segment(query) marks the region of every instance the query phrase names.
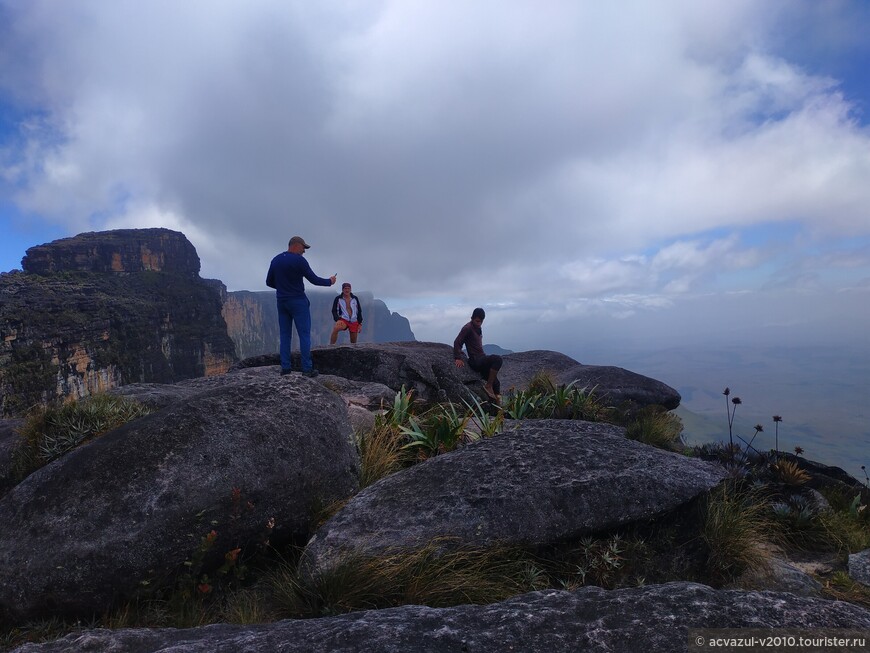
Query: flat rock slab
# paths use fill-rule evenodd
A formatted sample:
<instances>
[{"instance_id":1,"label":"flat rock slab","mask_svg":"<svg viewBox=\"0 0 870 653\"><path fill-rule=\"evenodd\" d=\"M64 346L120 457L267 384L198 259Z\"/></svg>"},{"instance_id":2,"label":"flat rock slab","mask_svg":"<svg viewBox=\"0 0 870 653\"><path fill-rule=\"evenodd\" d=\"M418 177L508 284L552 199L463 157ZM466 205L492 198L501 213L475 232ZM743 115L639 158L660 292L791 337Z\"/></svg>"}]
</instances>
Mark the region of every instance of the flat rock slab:
<instances>
[{"instance_id":1,"label":"flat rock slab","mask_svg":"<svg viewBox=\"0 0 870 653\"><path fill-rule=\"evenodd\" d=\"M848 571L850 576L856 581L870 587L870 548L855 554L850 554L848 558Z\"/></svg>"},{"instance_id":2,"label":"flat rock slab","mask_svg":"<svg viewBox=\"0 0 870 653\"><path fill-rule=\"evenodd\" d=\"M457 546L482 547L494 545L538 546L603 531L668 513L720 483L726 471L718 465L663 451L625 438L621 428L605 424L563 420L528 420L519 422L517 429L442 455L385 478L360 492L316 532L303 554L303 570L312 576L334 567L346 556L376 557L388 551L419 548L436 538L449 538Z\"/></svg>"},{"instance_id":3,"label":"flat rock slab","mask_svg":"<svg viewBox=\"0 0 870 653\"><path fill-rule=\"evenodd\" d=\"M73 634L51 643L23 645L16 653L78 653L110 651L117 653L306 653L317 651L333 653L458 653L502 653L509 651L528 653L621 653L635 651L666 653L688 651L689 628L756 628L835 629L861 631L870 628L870 611L852 604L772 592L717 591L701 584L674 583L609 591L591 586L574 591L544 591L527 594L496 604L435 609L422 606L407 606L384 610L360 612L329 618L284 621L254 626L216 625L190 629L156 629L96 630Z\"/></svg>"},{"instance_id":4,"label":"flat rock slab","mask_svg":"<svg viewBox=\"0 0 870 653\"><path fill-rule=\"evenodd\" d=\"M128 600L146 580L153 585L180 569L199 547L202 537L214 529L218 535L213 547L219 565L225 552L239 546L255 545L269 535L273 540L309 538L320 508L352 495L358 488L358 459L344 403L336 394L303 377L275 377L267 378L237 376L235 383L209 388L172 404L169 408L132 422L74 450L32 474L0 500L0 557L3 577L0 586L0 620L18 621L43 615L85 615L105 612L116 600ZM265 524L274 517L276 527L270 535Z\"/></svg>"},{"instance_id":5,"label":"flat rock slab","mask_svg":"<svg viewBox=\"0 0 870 653\"><path fill-rule=\"evenodd\" d=\"M660 405L669 410L677 408L681 400L680 394L673 388L657 380L618 367L585 365L561 353L545 350L536 350L510 354L503 357L504 365L499 376L504 389L510 388L525 389L536 374L546 371L558 385L574 383L576 387L592 390L609 405L618 405L627 401L640 405Z\"/></svg>"}]
</instances>

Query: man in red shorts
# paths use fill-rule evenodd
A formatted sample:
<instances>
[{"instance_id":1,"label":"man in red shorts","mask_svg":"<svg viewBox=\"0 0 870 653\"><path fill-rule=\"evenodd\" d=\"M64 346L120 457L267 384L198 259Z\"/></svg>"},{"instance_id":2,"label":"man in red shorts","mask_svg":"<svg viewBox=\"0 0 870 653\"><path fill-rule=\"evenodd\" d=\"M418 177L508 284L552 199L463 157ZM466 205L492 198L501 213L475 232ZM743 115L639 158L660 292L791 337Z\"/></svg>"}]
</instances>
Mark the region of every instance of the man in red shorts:
<instances>
[{"instance_id":1,"label":"man in red shorts","mask_svg":"<svg viewBox=\"0 0 870 653\"><path fill-rule=\"evenodd\" d=\"M335 298L332 308L332 314L335 324L330 339L330 344L335 344L340 331L348 330L351 343L356 343L363 321L361 305L357 297L351 291L351 284L346 282L342 284L342 293Z\"/></svg>"}]
</instances>

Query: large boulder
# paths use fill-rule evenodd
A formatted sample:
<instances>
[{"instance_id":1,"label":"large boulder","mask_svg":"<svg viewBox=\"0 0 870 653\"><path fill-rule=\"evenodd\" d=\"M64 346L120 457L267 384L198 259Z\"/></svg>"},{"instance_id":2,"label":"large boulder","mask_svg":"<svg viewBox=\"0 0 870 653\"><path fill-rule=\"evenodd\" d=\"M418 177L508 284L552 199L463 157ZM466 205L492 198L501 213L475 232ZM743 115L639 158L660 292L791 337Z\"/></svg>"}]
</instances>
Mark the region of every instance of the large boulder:
<instances>
[{"instance_id":1,"label":"large boulder","mask_svg":"<svg viewBox=\"0 0 870 653\"><path fill-rule=\"evenodd\" d=\"M625 438L621 428L605 424L557 420L528 420L517 423L517 429L435 458L385 478L360 492L319 530L306 547L302 561L303 572L311 577L336 566L344 557L375 557L388 551L419 548L436 538L448 538L456 546L483 547L493 545L539 546L612 529L639 520L648 520L673 510L718 484L725 475L723 467L657 449Z\"/></svg>"},{"instance_id":2,"label":"large boulder","mask_svg":"<svg viewBox=\"0 0 870 653\"><path fill-rule=\"evenodd\" d=\"M219 387L237 382L240 377L275 379L280 373L280 366L274 365L265 367L243 366L232 370L227 374L211 377L187 380L174 384L159 384L147 383L133 384L110 390L112 394L133 399L154 408L161 409L208 388ZM356 432L366 431L373 427L375 422L375 412L392 405L396 392L381 383L354 381L332 375L322 374L315 378L316 382L341 396L347 407L349 418Z\"/></svg>"},{"instance_id":3,"label":"large boulder","mask_svg":"<svg viewBox=\"0 0 870 653\"><path fill-rule=\"evenodd\" d=\"M53 615L86 615L106 611L115 601L131 599L143 583L159 584L172 576L196 552L204 536L214 529L217 538L210 550L219 562L231 548L259 545L269 533L268 522L274 518L273 541L308 539L320 509L355 492L358 487L358 460L344 404L336 394L301 376L239 377L232 383L206 389L176 402L168 408L114 430L32 474L0 500L0 558L3 562L3 581L0 585L0 618L20 621L49 612Z\"/></svg>"},{"instance_id":4,"label":"large boulder","mask_svg":"<svg viewBox=\"0 0 870 653\"><path fill-rule=\"evenodd\" d=\"M815 629L836 628L840 637L848 630L859 636L870 627L870 611L853 604L772 592L717 591L703 585L682 582L609 591L591 586L570 592L552 590L530 593L491 605L467 605L440 609L417 606L359 612L328 618L284 621L260 625L218 625L189 629L155 629L95 630L72 634L52 643L23 645L16 653L73 653L105 651L116 653L150 653L174 651L189 653L265 653L354 652L405 653L409 651L496 653L514 651L526 653L627 652L669 653L708 650L689 629Z\"/></svg>"},{"instance_id":5,"label":"large boulder","mask_svg":"<svg viewBox=\"0 0 870 653\"><path fill-rule=\"evenodd\" d=\"M657 380L618 367L585 365L561 353L545 350L535 350L504 355L504 365L499 376L503 388L525 389L536 374L546 371L558 385L574 383L576 387L592 390L609 405L618 405L627 401L642 406L654 404L663 406L669 410L677 408L681 400L680 394L673 388Z\"/></svg>"}]
</instances>

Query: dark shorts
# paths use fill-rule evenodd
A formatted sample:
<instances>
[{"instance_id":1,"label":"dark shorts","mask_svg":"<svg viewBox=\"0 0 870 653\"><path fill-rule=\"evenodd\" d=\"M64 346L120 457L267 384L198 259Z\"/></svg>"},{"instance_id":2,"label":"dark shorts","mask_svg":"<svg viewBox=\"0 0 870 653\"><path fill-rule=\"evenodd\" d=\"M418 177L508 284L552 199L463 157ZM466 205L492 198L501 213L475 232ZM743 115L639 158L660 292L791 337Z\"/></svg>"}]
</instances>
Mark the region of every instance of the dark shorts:
<instances>
[{"instance_id":1,"label":"dark shorts","mask_svg":"<svg viewBox=\"0 0 870 653\"><path fill-rule=\"evenodd\" d=\"M468 360L470 367L479 374L484 380L488 380L489 374L491 370L500 370L503 363L502 357L498 355L485 355L487 356L477 357ZM500 394L500 381L496 378L493 384L493 389L496 394Z\"/></svg>"}]
</instances>

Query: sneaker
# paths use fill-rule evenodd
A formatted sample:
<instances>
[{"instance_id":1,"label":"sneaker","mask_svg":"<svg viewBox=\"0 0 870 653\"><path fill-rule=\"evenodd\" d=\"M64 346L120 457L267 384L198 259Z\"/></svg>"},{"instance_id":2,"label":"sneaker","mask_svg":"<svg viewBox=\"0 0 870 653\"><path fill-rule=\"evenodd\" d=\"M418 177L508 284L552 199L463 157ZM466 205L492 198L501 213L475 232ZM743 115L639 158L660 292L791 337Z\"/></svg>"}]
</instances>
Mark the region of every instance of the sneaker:
<instances>
[{"instance_id":1,"label":"sneaker","mask_svg":"<svg viewBox=\"0 0 870 653\"><path fill-rule=\"evenodd\" d=\"M304 370L302 371L302 375L308 377L315 377L319 375L319 371L316 369L311 368L313 369L308 370Z\"/></svg>"},{"instance_id":2,"label":"sneaker","mask_svg":"<svg viewBox=\"0 0 870 653\"><path fill-rule=\"evenodd\" d=\"M282 369L280 373L283 377L283 375L288 375L292 373L292 370L290 369Z\"/></svg>"}]
</instances>

